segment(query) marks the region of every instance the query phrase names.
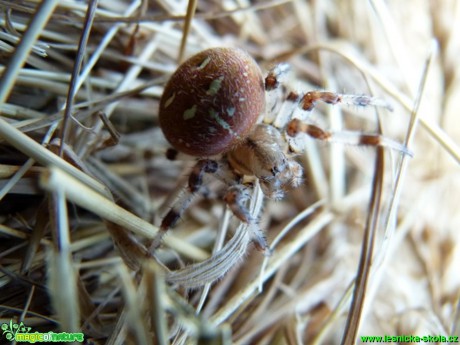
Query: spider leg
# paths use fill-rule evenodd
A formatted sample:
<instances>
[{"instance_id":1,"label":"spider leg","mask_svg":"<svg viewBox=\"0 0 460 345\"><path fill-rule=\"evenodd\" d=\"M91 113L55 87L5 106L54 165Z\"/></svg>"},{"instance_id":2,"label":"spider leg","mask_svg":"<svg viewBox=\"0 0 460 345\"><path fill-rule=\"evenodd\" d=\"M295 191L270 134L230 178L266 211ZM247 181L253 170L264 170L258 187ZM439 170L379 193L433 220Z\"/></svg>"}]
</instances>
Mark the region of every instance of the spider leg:
<instances>
[{"instance_id":1,"label":"spider leg","mask_svg":"<svg viewBox=\"0 0 460 345\"><path fill-rule=\"evenodd\" d=\"M241 184L239 184L230 187L225 194L223 199L227 204L234 215L243 222L250 224L254 223L256 220L251 215L246 205L251 195L247 187Z\"/></svg>"},{"instance_id":2,"label":"spider leg","mask_svg":"<svg viewBox=\"0 0 460 345\"><path fill-rule=\"evenodd\" d=\"M407 155L412 156L412 152L407 149L403 144L385 137L376 133L367 133L348 131L332 132L326 131L315 125L305 123L298 119L292 119L288 124L286 128L286 132L288 136L295 138L301 133L303 133L317 140L328 142L343 143L353 145L376 146L386 147ZM291 149L298 151L292 144Z\"/></svg>"},{"instance_id":3,"label":"spider leg","mask_svg":"<svg viewBox=\"0 0 460 345\"><path fill-rule=\"evenodd\" d=\"M271 124L277 121L279 122L278 117L282 114L290 113L289 109L284 109L292 104L284 102L286 95L286 88L284 86L292 75L290 65L286 63L280 63L272 68L268 73L265 79L266 101L266 113L264 117L264 122L267 124Z\"/></svg>"},{"instance_id":4,"label":"spider leg","mask_svg":"<svg viewBox=\"0 0 460 345\"><path fill-rule=\"evenodd\" d=\"M331 92L323 91L310 91L301 96L300 103L301 108L306 111L311 111L315 106L318 101L333 105L338 104L358 106L373 106L386 108L391 111L392 107L388 103L381 99L365 95L356 95L340 94Z\"/></svg>"},{"instance_id":5,"label":"spider leg","mask_svg":"<svg viewBox=\"0 0 460 345\"><path fill-rule=\"evenodd\" d=\"M271 69L268 73L266 78L265 79L265 87L266 91L270 91L274 90L279 87L281 83L285 82L285 81L289 76L291 72L291 68L289 64L284 62L278 64Z\"/></svg>"},{"instance_id":6,"label":"spider leg","mask_svg":"<svg viewBox=\"0 0 460 345\"><path fill-rule=\"evenodd\" d=\"M304 93L300 93L290 90L289 81L292 76L290 65L286 63L280 63L274 67L269 71L265 80L266 99L267 109L264 123L271 124L278 128L284 128L292 118L298 117L304 119L306 115L305 113L313 110L318 102L334 105L339 104L357 106L372 106L385 108L392 111L392 107L388 103L381 99L365 95L358 95L342 94L325 91L312 91Z\"/></svg>"},{"instance_id":7,"label":"spider leg","mask_svg":"<svg viewBox=\"0 0 460 345\"><path fill-rule=\"evenodd\" d=\"M170 228L175 226L183 213L189 206L203 182L203 176L207 173L214 174L218 169L218 164L215 160L199 160L192 169L188 181L187 189L173 207L166 215L163 219L160 226L160 231L165 232Z\"/></svg>"},{"instance_id":8,"label":"spider leg","mask_svg":"<svg viewBox=\"0 0 460 345\"><path fill-rule=\"evenodd\" d=\"M388 103L381 99L365 95L359 95L341 94L325 91L312 91L304 93L298 93L294 91L291 91L282 95L278 95L283 101L276 107L277 115L270 115L273 120L268 122L273 124L277 128L284 128L292 118L306 119L311 111L315 108L318 102L320 102L331 105L336 105L336 104L362 107L371 106L385 108L391 111L392 107Z\"/></svg>"},{"instance_id":9,"label":"spider leg","mask_svg":"<svg viewBox=\"0 0 460 345\"><path fill-rule=\"evenodd\" d=\"M377 98L365 95L355 95L341 94L325 91L312 91L300 94L293 91L287 92L280 87L285 80L289 70L289 65L285 64L281 64L270 70L265 80L265 87L270 98L276 98L283 97L283 101L271 100L272 107L268 109L269 115L267 122L280 129L286 127L286 132L289 137L294 138L303 133L315 139L330 142L334 142L355 145L379 146L386 147L407 155L412 156L412 154L403 144L375 133L364 133L347 131L335 132L326 131L315 125L303 122L306 118L307 114L314 109L317 103L321 102L332 105L338 104L358 106L370 106L381 107L392 111L392 107L385 101ZM295 140L290 140L290 147L293 152L302 151L303 147L297 147L302 144ZM276 111L278 114L269 113Z\"/></svg>"},{"instance_id":10,"label":"spider leg","mask_svg":"<svg viewBox=\"0 0 460 345\"><path fill-rule=\"evenodd\" d=\"M173 206L163 218L160 227L160 231L154 239L151 246L151 250L159 247L163 236L169 229L175 226L180 219L182 215L189 206L203 185L203 178L205 174L214 174L218 171L219 167L218 163L216 161L208 159L204 159L198 161L192 169L188 180L187 187Z\"/></svg>"},{"instance_id":11,"label":"spider leg","mask_svg":"<svg viewBox=\"0 0 460 345\"><path fill-rule=\"evenodd\" d=\"M259 226L259 220L253 217L250 212L247 206L247 202L250 198L251 194L247 186L241 184L237 184L229 188L225 194L224 198L223 198L232 212L238 219L247 224L251 227L252 240L258 250L265 251L269 248L266 239L265 235L263 231Z\"/></svg>"}]
</instances>

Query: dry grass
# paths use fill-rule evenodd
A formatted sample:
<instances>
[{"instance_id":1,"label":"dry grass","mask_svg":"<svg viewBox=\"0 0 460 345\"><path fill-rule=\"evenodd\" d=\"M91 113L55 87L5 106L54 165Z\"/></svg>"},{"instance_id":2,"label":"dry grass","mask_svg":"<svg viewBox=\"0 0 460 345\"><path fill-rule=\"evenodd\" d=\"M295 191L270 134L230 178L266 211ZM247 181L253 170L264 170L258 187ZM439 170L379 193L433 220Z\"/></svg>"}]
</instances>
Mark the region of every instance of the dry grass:
<instances>
[{"instance_id":1,"label":"dry grass","mask_svg":"<svg viewBox=\"0 0 460 345\"><path fill-rule=\"evenodd\" d=\"M13 1L1 0L0 157L0 308L1 322L22 322L36 331L84 332L87 343L104 344L202 343L273 344L353 344L360 335L460 335L460 257L460 126L456 101L460 98L460 71L457 58L460 50L460 6L455 0L361 1L198 1L196 9L186 1L88 1ZM313 122L335 130L382 131L385 136L406 143L414 153L412 160L387 150L310 143L300 161L305 167L306 183L280 202L264 201L256 188L250 207L259 217L274 252L268 258L248 244L247 229L236 222L218 198L197 199L175 230L166 236L163 247L152 256L147 247L158 231L157 224L183 187L192 159L184 157L172 163L164 157L168 146L158 127L158 102L164 85L180 59L208 47L225 45L247 49L265 69L284 59L292 64L297 76L296 87L375 95L393 104L394 112L377 110L348 107L322 107L311 114Z\"/></svg>"}]
</instances>

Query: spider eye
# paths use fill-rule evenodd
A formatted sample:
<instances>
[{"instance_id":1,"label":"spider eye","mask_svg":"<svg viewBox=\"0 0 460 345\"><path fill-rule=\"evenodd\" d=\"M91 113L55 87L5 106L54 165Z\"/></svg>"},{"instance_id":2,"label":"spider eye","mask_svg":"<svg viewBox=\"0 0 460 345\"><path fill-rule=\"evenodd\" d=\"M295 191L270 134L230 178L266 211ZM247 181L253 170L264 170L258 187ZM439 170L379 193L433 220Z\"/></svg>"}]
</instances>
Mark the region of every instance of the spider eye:
<instances>
[{"instance_id":1,"label":"spider eye","mask_svg":"<svg viewBox=\"0 0 460 345\"><path fill-rule=\"evenodd\" d=\"M244 51L231 48L212 48L196 54L182 64L172 76L166 86L160 102L159 117L160 125L165 136L176 150L195 156L209 156L228 151L248 135L265 107L265 95L263 78L260 69L255 61Z\"/></svg>"}]
</instances>

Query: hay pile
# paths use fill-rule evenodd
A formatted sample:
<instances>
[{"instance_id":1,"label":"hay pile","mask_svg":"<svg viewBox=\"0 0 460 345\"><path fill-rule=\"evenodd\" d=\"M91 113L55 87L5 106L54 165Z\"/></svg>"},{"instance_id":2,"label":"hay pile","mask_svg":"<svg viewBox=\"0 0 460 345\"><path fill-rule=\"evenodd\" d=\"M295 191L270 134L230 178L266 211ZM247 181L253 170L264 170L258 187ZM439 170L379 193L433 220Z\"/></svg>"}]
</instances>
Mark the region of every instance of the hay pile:
<instances>
[{"instance_id":1,"label":"hay pile","mask_svg":"<svg viewBox=\"0 0 460 345\"><path fill-rule=\"evenodd\" d=\"M460 331L459 297L460 287L460 221L459 126L456 101L460 96L460 80L457 53L460 49L460 6L455 0L437 1L250 1L198 1L195 13L187 1L43 1L4 1L0 2L2 14L0 85L0 196L0 323L20 322L38 332L84 332L87 343L104 344L202 343L277 344L350 344L363 335L458 335ZM407 144L414 154L413 159L393 151L309 141L306 153L297 158L305 168L305 184L278 202L263 199L255 187L250 206L274 250L269 258L243 241L246 228L235 220L220 199L220 186L211 181L206 198L197 198L154 256L147 251L163 215L183 189L193 160L182 156L173 161L165 158L169 147L158 127L158 104L164 85L181 58L212 46L235 46L247 50L266 71L278 61L288 61L297 75L290 86L300 90L322 89L353 94L372 94L390 103L395 110L321 105L311 113L311 121L327 129L382 132L384 136Z\"/></svg>"}]
</instances>

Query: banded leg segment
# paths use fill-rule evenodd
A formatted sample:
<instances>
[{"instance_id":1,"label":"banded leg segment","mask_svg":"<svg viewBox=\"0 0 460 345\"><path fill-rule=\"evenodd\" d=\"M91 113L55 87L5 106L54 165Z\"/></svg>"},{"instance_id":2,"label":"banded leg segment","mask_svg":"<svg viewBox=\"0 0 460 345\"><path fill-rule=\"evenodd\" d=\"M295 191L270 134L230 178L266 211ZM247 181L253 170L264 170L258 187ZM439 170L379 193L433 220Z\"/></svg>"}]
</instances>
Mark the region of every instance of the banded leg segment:
<instances>
[{"instance_id":1,"label":"banded leg segment","mask_svg":"<svg viewBox=\"0 0 460 345\"><path fill-rule=\"evenodd\" d=\"M153 240L150 246L150 250L154 250L160 246L163 237L166 232L177 224L185 210L189 207L195 196L202 186L203 182L203 178L205 174L213 174L217 172L219 167L217 161L205 159L207 160L199 160L192 169L188 181L187 187L162 220L159 230L160 230Z\"/></svg>"},{"instance_id":2,"label":"banded leg segment","mask_svg":"<svg viewBox=\"0 0 460 345\"><path fill-rule=\"evenodd\" d=\"M311 111L316 105L317 101L323 102L327 104L333 105L338 104L358 106L373 106L385 108L392 111L392 107L388 103L383 100L365 95L355 95L339 94L331 92L323 91L310 91L301 96L299 105L303 110L307 111Z\"/></svg>"},{"instance_id":3,"label":"banded leg segment","mask_svg":"<svg viewBox=\"0 0 460 345\"><path fill-rule=\"evenodd\" d=\"M288 79L289 75L291 72L291 68L289 64L287 63L280 63L271 69L265 79L265 87L266 91L271 91L276 89L279 88L281 83L284 83L286 79Z\"/></svg>"},{"instance_id":4,"label":"banded leg segment","mask_svg":"<svg viewBox=\"0 0 460 345\"><path fill-rule=\"evenodd\" d=\"M234 215L240 220L245 223L251 224L256 221L251 215L246 205L250 197L250 193L245 186L239 184L229 188L225 194L223 199L226 203Z\"/></svg>"},{"instance_id":5,"label":"banded leg segment","mask_svg":"<svg viewBox=\"0 0 460 345\"><path fill-rule=\"evenodd\" d=\"M284 128L287 124L289 120L297 116L302 119L306 119L306 114L314 109L317 103L321 102L332 105L338 104L345 105L349 105L361 107L370 106L385 108L391 111L392 107L385 101L381 99L365 95L358 95L342 94L325 91L296 92L290 89L288 82L292 74L289 64L285 63L281 63L271 69L265 79L265 88L267 92L266 103L267 114L263 122L273 125L278 128Z\"/></svg>"},{"instance_id":6,"label":"banded leg segment","mask_svg":"<svg viewBox=\"0 0 460 345\"><path fill-rule=\"evenodd\" d=\"M286 130L287 135L291 137L295 137L302 133L306 134L314 139L329 142L348 144L351 145L376 146L386 147L407 155L412 156L412 153L403 144L385 137L379 134L373 133L365 133L349 131L332 132L326 131L315 125L305 123L298 119L292 119L288 124Z\"/></svg>"},{"instance_id":7,"label":"banded leg segment","mask_svg":"<svg viewBox=\"0 0 460 345\"><path fill-rule=\"evenodd\" d=\"M166 215L163 219L159 229L163 232L165 232L170 228L175 226L185 210L186 210L201 187L203 183L203 178L205 174L213 174L217 172L219 167L217 161L205 159L207 160L199 160L193 168L189 177L187 188L182 194L173 207Z\"/></svg>"},{"instance_id":8,"label":"banded leg segment","mask_svg":"<svg viewBox=\"0 0 460 345\"><path fill-rule=\"evenodd\" d=\"M250 212L247 206L247 203L251 196L251 195L247 187L241 184L237 184L237 185L230 187L227 191L224 197L224 201L225 201L232 212L238 219L247 224L251 227L252 240L258 250L262 251L266 251L269 247L263 230L259 226L259 220L253 217Z\"/></svg>"}]
</instances>

